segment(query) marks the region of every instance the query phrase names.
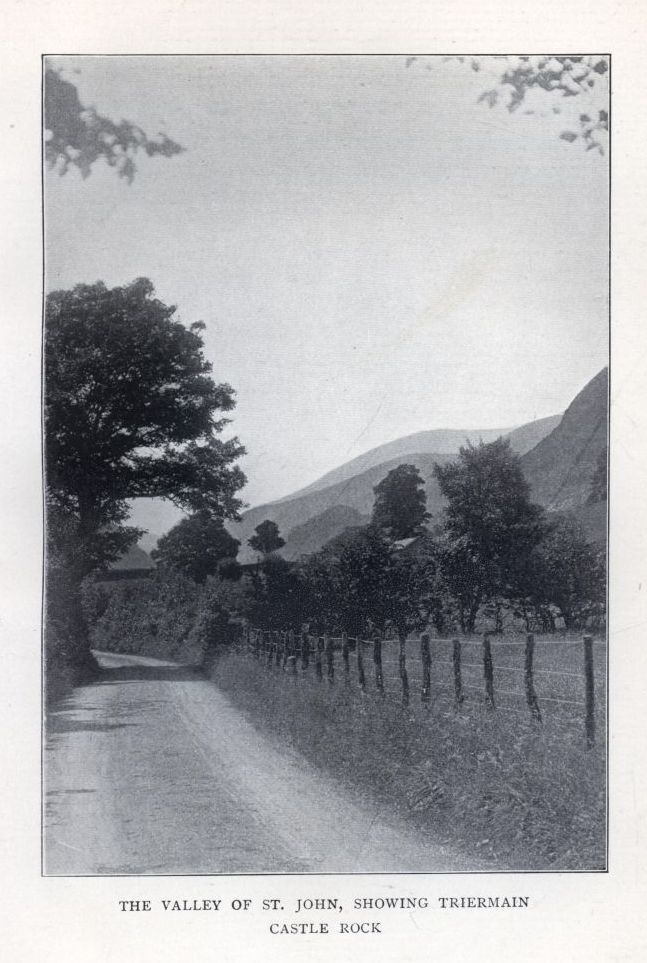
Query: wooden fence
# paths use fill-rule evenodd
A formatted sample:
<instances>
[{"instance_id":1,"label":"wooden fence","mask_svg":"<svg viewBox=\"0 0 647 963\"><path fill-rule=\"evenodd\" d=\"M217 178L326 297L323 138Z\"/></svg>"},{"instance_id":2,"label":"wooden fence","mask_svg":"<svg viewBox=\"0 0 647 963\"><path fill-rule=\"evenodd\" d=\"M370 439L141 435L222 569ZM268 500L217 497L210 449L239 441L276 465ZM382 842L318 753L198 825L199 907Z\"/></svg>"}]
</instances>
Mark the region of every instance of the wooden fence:
<instances>
[{"instance_id":1,"label":"wooden fence","mask_svg":"<svg viewBox=\"0 0 647 963\"><path fill-rule=\"evenodd\" d=\"M458 712L470 703L483 705L485 710L524 713L541 727L548 712L558 724L583 726L587 747L593 747L596 737L596 710L605 709L606 645L587 634L581 639L537 639L531 634L516 642L487 633L478 638L433 639L426 633L416 639L380 641L341 636L297 634L292 631L263 631L247 626L239 643L241 650L268 667L277 667L297 678L311 673L319 683L353 685L362 693L373 691L379 697L398 697L405 708L410 705L413 689L423 706L429 707L431 701L448 700Z\"/></svg>"}]
</instances>

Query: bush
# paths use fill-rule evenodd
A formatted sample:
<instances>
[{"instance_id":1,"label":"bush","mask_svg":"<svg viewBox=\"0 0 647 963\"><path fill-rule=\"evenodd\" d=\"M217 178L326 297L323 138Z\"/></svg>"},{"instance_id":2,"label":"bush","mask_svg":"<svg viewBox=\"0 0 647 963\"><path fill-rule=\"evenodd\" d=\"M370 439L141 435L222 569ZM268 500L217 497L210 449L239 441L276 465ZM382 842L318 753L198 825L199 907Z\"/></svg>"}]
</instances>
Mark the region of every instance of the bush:
<instances>
[{"instance_id":1,"label":"bush","mask_svg":"<svg viewBox=\"0 0 647 963\"><path fill-rule=\"evenodd\" d=\"M221 644L228 644L235 635L235 627L220 597L221 592L226 597L228 592L217 579L210 579L203 585L198 585L186 576L167 570L158 569L151 578L95 584L86 587L84 601L89 622L92 647L97 649L176 660L196 664L201 663L208 649Z\"/></svg>"}]
</instances>

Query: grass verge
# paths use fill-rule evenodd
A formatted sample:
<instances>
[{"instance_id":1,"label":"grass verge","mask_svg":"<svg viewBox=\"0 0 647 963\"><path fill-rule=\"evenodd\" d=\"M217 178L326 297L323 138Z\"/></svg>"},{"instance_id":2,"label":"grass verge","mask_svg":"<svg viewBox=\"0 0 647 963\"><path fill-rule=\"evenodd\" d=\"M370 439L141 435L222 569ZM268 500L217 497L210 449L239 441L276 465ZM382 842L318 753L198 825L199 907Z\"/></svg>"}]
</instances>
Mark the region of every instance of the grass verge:
<instances>
[{"instance_id":1,"label":"grass verge","mask_svg":"<svg viewBox=\"0 0 647 963\"><path fill-rule=\"evenodd\" d=\"M437 700L427 709L415 704L404 710L395 698L365 693L337 678L334 686L301 673L295 676L228 649L213 662L208 674L259 729L285 741L316 765L342 782L369 794L374 800L432 834L437 841L491 862L493 871L600 871L605 869L605 747L600 743L586 751L583 732L549 719L541 728L522 715L500 711L488 712L476 706L457 713L449 702Z\"/></svg>"}]
</instances>

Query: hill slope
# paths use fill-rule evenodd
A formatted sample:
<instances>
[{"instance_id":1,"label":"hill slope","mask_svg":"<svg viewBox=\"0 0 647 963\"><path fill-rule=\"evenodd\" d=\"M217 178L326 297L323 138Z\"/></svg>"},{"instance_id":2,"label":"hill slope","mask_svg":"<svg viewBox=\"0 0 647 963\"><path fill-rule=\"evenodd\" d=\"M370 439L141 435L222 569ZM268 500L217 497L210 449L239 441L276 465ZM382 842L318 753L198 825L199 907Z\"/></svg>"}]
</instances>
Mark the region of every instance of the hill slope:
<instances>
[{"instance_id":1,"label":"hill slope","mask_svg":"<svg viewBox=\"0 0 647 963\"><path fill-rule=\"evenodd\" d=\"M247 545L247 540L261 521L271 519L277 523L287 544L280 554L290 559L312 552L350 525L362 524L371 514L374 497L373 487L392 469L404 461L416 465L426 485L427 507L433 518L443 511L444 503L433 474L434 464L451 460L466 441L491 440L502 435L500 431L474 432L442 431L419 433L381 447L342 466L301 491L287 498L251 509L244 514L241 522L227 527L241 543L238 559L243 563L252 561L255 555ZM527 424L507 433L514 449L523 453L552 430L561 418L557 415ZM416 438L427 444L439 439L443 447L455 446L448 451L407 450ZM365 458L370 462L377 454L395 450L391 457L349 474ZM324 484L326 479L339 476L333 484ZM365 519L357 520L357 514Z\"/></svg>"},{"instance_id":2,"label":"hill slope","mask_svg":"<svg viewBox=\"0 0 647 963\"><path fill-rule=\"evenodd\" d=\"M567 409L558 426L522 458L524 472L531 486L533 498L550 510L560 511L576 509L585 503L590 491L591 481L600 453L607 443L608 397L608 369L605 368L583 388Z\"/></svg>"},{"instance_id":3,"label":"hill slope","mask_svg":"<svg viewBox=\"0 0 647 963\"><path fill-rule=\"evenodd\" d=\"M468 443L478 444L480 440L487 442L494 440L502 435L509 437L515 450L522 454L531 449L558 424L561 418L560 414L537 420L512 430L507 429L461 430L439 429L415 433L395 440L373 449L330 471L309 485L277 501L285 502L314 491L319 491L355 476L373 467L414 454L433 454L444 455L457 453L460 447Z\"/></svg>"},{"instance_id":4,"label":"hill slope","mask_svg":"<svg viewBox=\"0 0 647 963\"><path fill-rule=\"evenodd\" d=\"M292 560L314 552L331 539L347 528L366 525L370 519L370 514L362 514L355 509L344 505L334 505L300 525L295 526L289 533L281 553L285 559Z\"/></svg>"},{"instance_id":5,"label":"hill slope","mask_svg":"<svg viewBox=\"0 0 647 963\"><path fill-rule=\"evenodd\" d=\"M336 517L329 514L334 507L342 507L368 517L372 510L374 497L373 488L393 468L402 463L402 457L397 457L368 469L355 476L319 491L313 491L287 500L256 507L245 512L240 523L228 524L228 529L241 543L238 560L243 563L253 561L256 555L247 545L247 540L261 521L270 519L276 522L287 544L280 554L293 557L290 543L292 532L301 528L307 523L314 522L310 529L308 540L313 546L308 550L313 551L325 542L314 545L312 535L318 526L327 533L326 541L349 526L343 523L344 514L338 515L341 527L329 524ZM453 455L419 454L406 455L406 462L417 465L426 484L427 502L428 509L432 514L442 509L442 501L438 487L432 476L434 463L450 460Z\"/></svg>"}]
</instances>

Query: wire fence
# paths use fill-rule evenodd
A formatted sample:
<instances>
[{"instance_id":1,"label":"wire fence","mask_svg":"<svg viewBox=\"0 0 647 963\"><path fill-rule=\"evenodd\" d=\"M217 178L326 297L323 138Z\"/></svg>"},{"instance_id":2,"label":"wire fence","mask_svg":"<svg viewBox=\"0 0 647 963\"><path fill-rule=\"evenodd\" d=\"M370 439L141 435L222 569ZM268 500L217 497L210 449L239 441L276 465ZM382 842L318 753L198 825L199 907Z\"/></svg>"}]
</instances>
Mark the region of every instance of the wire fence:
<instances>
[{"instance_id":1,"label":"wire fence","mask_svg":"<svg viewBox=\"0 0 647 963\"><path fill-rule=\"evenodd\" d=\"M296 678L310 677L322 684L355 686L362 694L373 692L380 697L399 698L405 708L416 698L425 707L437 702L449 703L458 712L476 705L492 712L509 712L528 716L540 727L548 715L553 723L567 727L583 727L587 748L596 744L596 726L606 711L606 643L586 634L580 639L537 639L533 634L511 641L485 632L482 637L454 638L431 638L427 632L415 638L385 640L280 631L266 631L247 626L238 643L239 650L269 668L278 668Z\"/></svg>"}]
</instances>

